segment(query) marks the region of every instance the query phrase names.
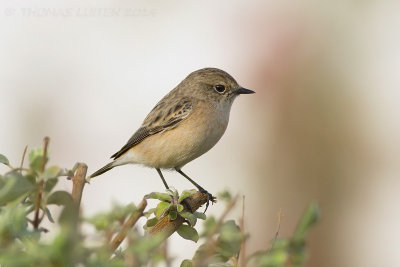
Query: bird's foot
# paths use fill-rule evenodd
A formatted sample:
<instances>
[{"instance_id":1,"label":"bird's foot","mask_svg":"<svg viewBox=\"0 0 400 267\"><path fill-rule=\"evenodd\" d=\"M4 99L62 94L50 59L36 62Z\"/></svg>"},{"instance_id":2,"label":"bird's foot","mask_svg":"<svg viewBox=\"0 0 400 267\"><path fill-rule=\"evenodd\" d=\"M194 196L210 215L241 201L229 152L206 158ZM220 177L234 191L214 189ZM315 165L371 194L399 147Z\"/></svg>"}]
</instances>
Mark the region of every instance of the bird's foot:
<instances>
[{"instance_id":1,"label":"bird's foot","mask_svg":"<svg viewBox=\"0 0 400 267\"><path fill-rule=\"evenodd\" d=\"M203 213L205 213L207 210L210 202L210 200L212 204L216 203L217 199L216 197L215 197L210 193L206 190L202 188L201 189L200 187L199 192L206 194L207 194L207 198L208 198L207 200L206 207Z\"/></svg>"}]
</instances>

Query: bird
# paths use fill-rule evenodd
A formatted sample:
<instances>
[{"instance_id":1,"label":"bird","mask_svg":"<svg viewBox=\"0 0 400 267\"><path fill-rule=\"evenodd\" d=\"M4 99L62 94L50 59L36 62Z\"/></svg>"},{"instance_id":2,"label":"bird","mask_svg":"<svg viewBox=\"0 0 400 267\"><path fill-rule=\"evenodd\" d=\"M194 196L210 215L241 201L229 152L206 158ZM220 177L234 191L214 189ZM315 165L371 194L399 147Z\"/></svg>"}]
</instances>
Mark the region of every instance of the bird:
<instances>
[{"instance_id":1,"label":"bird","mask_svg":"<svg viewBox=\"0 0 400 267\"><path fill-rule=\"evenodd\" d=\"M157 171L166 189L170 189L161 170L175 170L193 184L199 191L208 195L210 200L214 202L215 198L202 187L181 170L183 166L207 152L218 142L223 135L228 125L229 117L232 104L237 96L244 94L252 94L256 92L240 86L230 74L218 68L204 68L192 72L172 90L159 101L146 117L141 125L122 148L111 156L112 161L89 176L89 180L119 166L127 164L139 164L153 168Z\"/></svg>"}]
</instances>

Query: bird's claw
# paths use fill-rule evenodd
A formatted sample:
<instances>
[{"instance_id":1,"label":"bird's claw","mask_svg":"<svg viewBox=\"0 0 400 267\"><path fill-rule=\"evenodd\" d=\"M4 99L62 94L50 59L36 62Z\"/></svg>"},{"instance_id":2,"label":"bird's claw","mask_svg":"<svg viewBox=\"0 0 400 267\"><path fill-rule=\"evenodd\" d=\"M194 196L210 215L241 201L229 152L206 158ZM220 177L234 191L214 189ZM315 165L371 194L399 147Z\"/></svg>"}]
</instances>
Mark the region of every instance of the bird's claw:
<instances>
[{"instance_id":1,"label":"bird's claw","mask_svg":"<svg viewBox=\"0 0 400 267\"><path fill-rule=\"evenodd\" d=\"M207 194L207 200L206 207L203 213L205 213L207 210L210 202L211 200L212 204L216 203L217 202L217 198L215 197L210 193L204 189L203 189L198 190L202 193Z\"/></svg>"}]
</instances>

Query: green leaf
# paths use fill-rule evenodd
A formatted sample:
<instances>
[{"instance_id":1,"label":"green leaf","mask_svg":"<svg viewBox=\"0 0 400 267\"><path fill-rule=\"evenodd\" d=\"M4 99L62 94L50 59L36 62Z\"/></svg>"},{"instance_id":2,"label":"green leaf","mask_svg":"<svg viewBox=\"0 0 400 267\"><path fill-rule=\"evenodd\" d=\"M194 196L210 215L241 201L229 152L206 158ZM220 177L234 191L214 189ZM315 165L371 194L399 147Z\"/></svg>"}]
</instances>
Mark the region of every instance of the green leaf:
<instances>
[{"instance_id":1,"label":"green leaf","mask_svg":"<svg viewBox=\"0 0 400 267\"><path fill-rule=\"evenodd\" d=\"M152 209L149 209L143 213L143 216L147 218L148 218L154 213L155 213L156 208L155 210L155 208L150 208Z\"/></svg>"},{"instance_id":2,"label":"green leaf","mask_svg":"<svg viewBox=\"0 0 400 267\"><path fill-rule=\"evenodd\" d=\"M189 212L180 212L179 214L189 222L190 226L195 226L197 221L197 217L193 214Z\"/></svg>"},{"instance_id":3,"label":"green leaf","mask_svg":"<svg viewBox=\"0 0 400 267\"><path fill-rule=\"evenodd\" d=\"M148 265L143 263L148 263L150 259L150 255L154 256L156 254L154 253L160 246L160 245L164 240L164 239L163 235L156 235L154 236L146 236L142 238L136 239L133 245L129 248L128 249L133 252L136 258L142 264L136 265L134 266L146 266ZM106 257L102 266L108 266L106 262L109 262L107 258ZM126 266L126 261L125 264L120 266ZM119 266L117 265L112 265L115 266Z\"/></svg>"},{"instance_id":4,"label":"green leaf","mask_svg":"<svg viewBox=\"0 0 400 267\"><path fill-rule=\"evenodd\" d=\"M124 221L126 217L136 211L137 211L137 207L132 203L128 205L120 205L114 202L110 211L104 212L100 212L88 218L85 218L85 221L89 222L95 226L97 230L101 231L105 230L113 232L115 231L119 231L120 223L118 222Z\"/></svg>"},{"instance_id":5,"label":"green leaf","mask_svg":"<svg viewBox=\"0 0 400 267\"><path fill-rule=\"evenodd\" d=\"M96 229L96 230L101 231L106 229L111 226L110 225L111 223L107 214L99 213L101 214L95 214L97 215L90 217L92 218L86 218L85 220L93 225Z\"/></svg>"},{"instance_id":6,"label":"green leaf","mask_svg":"<svg viewBox=\"0 0 400 267\"><path fill-rule=\"evenodd\" d=\"M177 190L173 188L174 189L168 189L166 190L168 194L169 194L171 195L173 199L177 200L179 196L178 193L178 191Z\"/></svg>"},{"instance_id":7,"label":"green leaf","mask_svg":"<svg viewBox=\"0 0 400 267\"><path fill-rule=\"evenodd\" d=\"M63 170L57 166L53 166L46 169L41 176L41 178L45 181L59 177L59 176Z\"/></svg>"},{"instance_id":8,"label":"green leaf","mask_svg":"<svg viewBox=\"0 0 400 267\"><path fill-rule=\"evenodd\" d=\"M238 241L236 240L241 240L242 236L242 234L238 225L232 220L229 220L225 222L224 223L221 227L220 234L219 238L226 241L231 242Z\"/></svg>"},{"instance_id":9,"label":"green leaf","mask_svg":"<svg viewBox=\"0 0 400 267\"><path fill-rule=\"evenodd\" d=\"M304 239L307 233L314 224L318 221L320 214L318 205L315 203L311 203L307 208L303 214L300 220L293 236L293 241L296 242L302 242Z\"/></svg>"},{"instance_id":10,"label":"green leaf","mask_svg":"<svg viewBox=\"0 0 400 267\"><path fill-rule=\"evenodd\" d=\"M32 184L36 184L36 176L34 172L29 172L23 176L28 179Z\"/></svg>"},{"instance_id":11,"label":"green leaf","mask_svg":"<svg viewBox=\"0 0 400 267\"><path fill-rule=\"evenodd\" d=\"M231 201L232 197L231 193L228 191L227 190L220 192L218 195L218 199L220 199L220 200L228 202Z\"/></svg>"},{"instance_id":12,"label":"green leaf","mask_svg":"<svg viewBox=\"0 0 400 267\"><path fill-rule=\"evenodd\" d=\"M57 178L54 178L47 180L44 186L44 191L46 192L50 192L55 186L58 182L58 179Z\"/></svg>"},{"instance_id":13,"label":"green leaf","mask_svg":"<svg viewBox=\"0 0 400 267\"><path fill-rule=\"evenodd\" d=\"M218 251L221 256L228 258L228 259L233 256L238 254L240 249L243 238L243 234L241 233L240 229L235 223L233 220L229 220L224 223L221 228L219 237L218 238Z\"/></svg>"},{"instance_id":14,"label":"green leaf","mask_svg":"<svg viewBox=\"0 0 400 267\"><path fill-rule=\"evenodd\" d=\"M203 231L202 236L207 236L214 232L217 224L215 217L211 216L204 222L203 227Z\"/></svg>"},{"instance_id":15,"label":"green leaf","mask_svg":"<svg viewBox=\"0 0 400 267\"><path fill-rule=\"evenodd\" d=\"M177 218L177 214L179 214L175 211L170 211L169 214L170 220L175 220Z\"/></svg>"},{"instance_id":16,"label":"green leaf","mask_svg":"<svg viewBox=\"0 0 400 267\"><path fill-rule=\"evenodd\" d=\"M78 219L79 211L78 206L73 204L72 197L71 198L71 199L67 201L58 219L59 223L70 228L75 228L79 218Z\"/></svg>"},{"instance_id":17,"label":"green leaf","mask_svg":"<svg viewBox=\"0 0 400 267\"><path fill-rule=\"evenodd\" d=\"M113 203L112 211L109 213L111 218L114 220L119 220L117 221L124 220L127 215L131 214L136 211L137 211L137 207L132 203L131 203L128 205L122 205L115 203Z\"/></svg>"},{"instance_id":18,"label":"green leaf","mask_svg":"<svg viewBox=\"0 0 400 267\"><path fill-rule=\"evenodd\" d=\"M270 251L258 256L258 266L283 266L287 261L289 257L288 253L286 251L282 250L279 250L275 251Z\"/></svg>"},{"instance_id":19,"label":"green leaf","mask_svg":"<svg viewBox=\"0 0 400 267\"><path fill-rule=\"evenodd\" d=\"M160 202L157 206L155 212L156 218L161 218L168 210L171 206L171 204L166 202Z\"/></svg>"},{"instance_id":20,"label":"green leaf","mask_svg":"<svg viewBox=\"0 0 400 267\"><path fill-rule=\"evenodd\" d=\"M210 244L203 243L197 248L193 257L193 261L195 261L195 262L200 260L201 261L203 260L205 256L208 251L209 247Z\"/></svg>"},{"instance_id":21,"label":"green leaf","mask_svg":"<svg viewBox=\"0 0 400 267\"><path fill-rule=\"evenodd\" d=\"M171 202L172 197L171 196L170 194L157 192L153 192L145 196L146 199L155 199L166 202Z\"/></svg>"},{"instance_id":22,"label":"green leaf","mask_svg":"<svg viewBox=\"0 0 400 267\"><path fill-rule=\"evenodd\" d=\"M192 196L196 191L197 190L184 190L179 197L178 202L179 203L183 202L182 201L188 197Z\"/></svg>"},{"instance_id":23,"label":"green leaf","mask_svg":"<svg viewBox=\"0 0 400 267\"><path fill-rule=\"evenodd\" d=\"M182 262L180 266L181 267L193 267L193 264L191 260L186 259L183 261Z\"/></svg>"},{"instance_id":24,"label":"green leaf","mask_svg":"<svg viewBox=\"0 0 400 267\"><path fill-rule=\"evenodd\" d=\"M287 249L289 248L290 244L291 244L289 239L285 238L281 238L276 240L275 240L272 245L271 248L272 250Z\"/></svg>"},{"instance_id":25,"label":"green leaf","mask_svg":"<svg viewBox=\"0 0 400 267\"><path fill-rule=\"evenodd\" d=\"M63 205L65 206L73 203L72 195L65 191L57 191L53 193L48 197L47 202L48 205L52 204L59 205Z\"/></svg>"},{"instance_id":26,"label":"green leaf","mask_svg":"<svg viewBox=\"0 0 400 267\"><path fill-rule=\"evenodd\" d=\"M183 224L177 229L177 233L182 237L185 239L195 241L193 242L197 242L199 238L198 232L197 232L195 228L189 226L184 224Z\"/></svg>"},{"instance_id":27,"label":"green leaf","mask_svg":"<svg viewBox=\"0 0 400 267\"><path fill-rule=\"evenodd\" d=\"M184 208L183 205L179 204L178 203L176 207L178 212L182 212Z\"/></svg>"},{"instance_id":28,"label":"green leaf","mask_svg":"<svg viewBox=\"0 0 400 267\"><path fill-rule=\"evenodd\" d=\"M0 214L0 237L1 235L0 244L3 246L8 242L10 242L8 246L12 247L16 247L16 242L12 239L25 235L29 234L28 229L28 224L26 216L27 215L25 209L22 205L9 205L2 208ZM7 245L1 249L1 257L3 262L3 256L7 255Z\"/></svg>"},{"instance_id":29,"label":"green leaf","mask_svg":"<svg viewBox=\"0 0 400 267\"><path fill-rule=\"evenodd\" d=\"M26 194L36 187L35 186L34 184L33 184L26 178L16 171L14 171L7 173L4 177L3 184L1 188L0 189L0 205L4 205L8 202L12 201L25 194Z\"/></svg>"},{"instance_id":30,"label":"green leaf","mask_svg":"<svg viewBox=\"0 0 400 267\"><path fill-rule=\"evenodd\" d=\"M51 214L49 209L46 207L44 210L47 217L51 223L54 223L54 220Z\"/></svg>"},{"instance_id":31,"label":"green leaf","mask_svg":"<svg viewBox=\"0 0 400 267\"><path fill-rule=\"evenodd\" d=\"M197 212L197 211L192 214L195 216L196 216L196 218L204 220L206 220L206 214L205 214L201 212Z\"/></svg>"},{"instance_id":32,"label":"green leaf","mask_svg":"<svg viewBox=\"0 0 400 267\"><path fill-rule=\"evenodd\" d=\"M293 250L291 254L291 260L295 266L302 266L303 264L306 260L308 255L307 255L304 244L302 244L304 245L298 248Z\"/></svg>"},{"instance_id":33,"label":"green leaf","mask_svg":"<svg viewBox=\"0 0 400 267\"><path fill-rule=\"evenodd\" d=\"M0 163L4 164L8 166L9 166L9 161L4 155L0 154Z\"/></svg>"},{"instance_id":34,"label":"green leaf","mask_svg":"<svg viewBox=\"0 0 400 267\"><path fill-rule=\"evenodd\" d=\"M152 227L158 223L156 222L160 221L156 218L152 218L152 219L147 220L146 225L148 227Z\"/></svg>"},{"instance_id":35,"label":"green leaf","mask_svg":"<svg viewBox=\"0 0 400 267\"><path fill-rule=\"evenodd\" d=\"M43 157L44 151L43 153L43 148L38 148L31 150L31 152L29 154L29 158L30 166L34 171L39 172L41 171L41 169L43 162ZM47 160L49 158L46 158L46 162Z\"/></svg>"}]
</instances>

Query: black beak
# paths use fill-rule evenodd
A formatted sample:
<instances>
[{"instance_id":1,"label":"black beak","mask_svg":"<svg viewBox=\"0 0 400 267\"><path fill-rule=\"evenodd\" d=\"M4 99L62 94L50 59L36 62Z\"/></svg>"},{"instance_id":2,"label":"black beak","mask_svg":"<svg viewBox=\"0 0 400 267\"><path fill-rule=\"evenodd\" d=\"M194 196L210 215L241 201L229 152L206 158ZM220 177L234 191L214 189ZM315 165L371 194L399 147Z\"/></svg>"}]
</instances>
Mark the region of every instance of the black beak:
<instances>
[{"instance_id":1,"label":"black beak","mask_svg":"<svg viewBox=\"0 0 400 267\"><path fill-rule=\"evenodd\" d=\"M236 94L252 94L256 92L242 87L235 91Z\"/></svg>"}]
</instances>

